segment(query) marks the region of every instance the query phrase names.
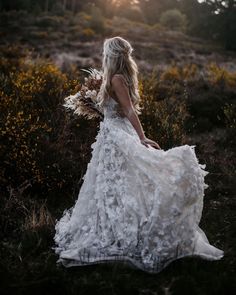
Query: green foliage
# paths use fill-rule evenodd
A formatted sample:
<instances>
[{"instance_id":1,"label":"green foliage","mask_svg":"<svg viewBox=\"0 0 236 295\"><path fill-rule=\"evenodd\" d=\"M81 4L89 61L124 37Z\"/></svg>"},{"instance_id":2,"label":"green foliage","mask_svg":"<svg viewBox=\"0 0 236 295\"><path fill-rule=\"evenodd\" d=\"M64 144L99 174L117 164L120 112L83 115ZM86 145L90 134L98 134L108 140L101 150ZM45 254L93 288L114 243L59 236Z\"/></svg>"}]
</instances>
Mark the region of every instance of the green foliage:
<instances>
[{"instance_id":1,"label":"green foliage","mask_svg":"<svg viewBox=\"0 0 236 295\"><path fill-rule=\"evenodd\" d=\"M144 16L143 12L138 5L127 5L127 3L123 2L117 7L116 8L115 13L116 11L115 15L119 17L123 17L126 18L131 21L140 22L145 22Z\"/></svg>"},{"instance_id":2,"label":"green foliage","mask_svg":"<svg viewBox=\"0 0 236 295\"><path fill-rule=\"evenodd\" d=\"M202 132L212 131L216 127L221 128L225 128L227 124L232 126L232 131L235 130L233 118L235 90L235 73L229 73L226 69L219 67L212 63L208 63L203 70L194 64L188 64L184 66L170 66L164 70L159 70L155 72L149 77L144 79L141 85L142 101L144 108L143 113L141 116L145 129L150 135L161 143L165 147L170 147L177 144L182 144L186 141L186 136L190 133L198 134ZM224 112L224 107L229 104L233 110L227 108Z\"/></svg>"},{"instance_id":3,"label":"green foliage","mask_svg":"<svg viewBox=\"0 0 236 295\"><path fill-rule=\"evenodd\" d=\"M69 92L78 90L80 86L79 75L75 68L71 68L70 72L64 73L52 63L46 60L40 59L33 62L28 53L21 54L16 47L11 47L5 50L4 55L0 60L1 79L1 109L2 117L0 123L1 149L1 181L5 186L10 185L14 186L30 179L35 188L40 185L40 190L53 192L74 183L78 174L83 174L90 155L90 147L96 133L96 121L87 123L86 120L70 117L62 106L63 99ZM143 77L140 82L141 101L142 113L140 117L147 135L158 141L163 148L169 148L173 146L185 143L186 133L190 131L199 132L203 130L210 130L215 126L225 126L226 118L230 122L234 122L228 109L223 112L223 107L226 103L230 103L234 95L235 83L235 75L213 64L205 65L205 78L203 82L199 67L193 64L182 66L173 65L164 70L160 70L147 77Z\"/></svg>"},{"instance_id":4,"label":"green foliage","mask_svg":"<svg viewBox=\"0 0 236 295\"><path fill-rule=\"evenodd\" d=\"M187 21L186 16L177 9L171 9L173 10L168 10L162 13L160 19L160 23L164 26L168 28L168 29L175 30L185 31Z\"/></svg>"},{"instance_id":5,"label":"green foliage","mask_svg":"<svg viewBox=\"0 0 236 295\"><path fill-rule=\"evenodd\" d=\"M167 10L173 9L174 8L178 8L178 1L174 0L157 0L159 1L153 0L139 0L139 5L144 15L146 22L150 24L154 24L158 22L162 13Z\"/></svg>"},{"instance_id":6,"label":"green foliage","mask_svg":"<svg viewBox=\"0 0 236 295\"><path fill-rule=\"evenodd\" d=\"M19 58L11 57L17 55L17 48L9 47L6 53L6 57L0 59L1 78L1 89L0 87L1 101L0 105L2 115L0 123L1 149L1 182L7 186L16 186L28 179L36 187L40 185L39 192L56 191L66 185L73 181L73 173L70 166L66 148L66 142L63 142L63 136L70 136L70 134L65 134L68 124L70 124L68 116L62 106L63 99L71 89L75 89L79 87L79 81L73 78L79 74L73 68L71 73L65 74L60 71L55 65L45 60L38 59L37 61L29 62L29 56ZM83 129L83 120L78 121L74 124L80 124ZM84 158L84 151L78 156ZM83 140L83 136L81 133L79 140ZM64 149L60 149L61 145L64 145Z\"/></svg>"},{"instance_id":7,"label":"green foliage","mask_svg":"<svg viewBox=\"0 0 236 295\"><path fill-rule=\"evenodd\" d=\"M185 14L186 14L189 21L187 29L187 33L192 35L199 36L208 40L214 40L223 45L227 49L232 50L236 50L236 9L235 5L234 0L225 1L221 0L218 1L214 0L204 1L190 0L182 0L180 3L180 10Z\"/></svg>"},{"instance_id":8,"label":"green foliage","mask_svg":"<svg viewBox=\"0 0 236 295\"><path fill-rule=\"evenodd\" d=\"M235 139L236 135L236 104L235 102L233 103L226 103L223 109L225 115L226 121L226 126L232 131L232 135L233 135Z\"/></svg>"},{"instance_id":9,"label":"green foliage","mask_svg":"<svg viewBox=\"0 0 236 295\"><path fill-rule=\"evenodd\" d=\"M171 81L165 78L164 73L158 72L153 72L152 76L144 79L143 80L141 86L141 107L143 108L141 116L140 116L146 132L151 138L153 138L159 142L162 148L166 149L184 143L185 137L185 122L189 115L187 110L185 86L182 82L176 83L175 79Z\"/></svg>"},{"instance_id":10,"label":"green foliage","mask_svg":"<svg viewBox=\"0 0 236 295\"><path fill-rule=\"evenodd\" d=\"M234 89L236 89L236 73L234 72L230 72L216 64L212 62L208 64L206 68L207 72L208 79L211 84L216 86L217 85L221 87L222 88Z\"/></svg>"},{"instance_id":11,"label":"green foliage","mask_svg":"<svg viewBox=\"0 0 236 295\"><path fill-rule=\"evenodd\" d=\"M45 27L43 28L50 27L59 27L63 21L63 18L59 16L52 16L46 15L44 16L40 16L40 17L36 19L35 24L39 26L40 27Z\"/></svg>"},{"instance_id":12,"label":"green foliage","mask_svg":"<svg viewBox=\"0 0 236 295\"><path fill-rule=\"evenodd\" d=\"M104 33L105 28L104 21L104 17L103 17L101 9L95 6L92 6L91 8L90 15L91 13L91 18L89 22L90 26L90 28L100 34Z\"/></svg>"}]
</instances>

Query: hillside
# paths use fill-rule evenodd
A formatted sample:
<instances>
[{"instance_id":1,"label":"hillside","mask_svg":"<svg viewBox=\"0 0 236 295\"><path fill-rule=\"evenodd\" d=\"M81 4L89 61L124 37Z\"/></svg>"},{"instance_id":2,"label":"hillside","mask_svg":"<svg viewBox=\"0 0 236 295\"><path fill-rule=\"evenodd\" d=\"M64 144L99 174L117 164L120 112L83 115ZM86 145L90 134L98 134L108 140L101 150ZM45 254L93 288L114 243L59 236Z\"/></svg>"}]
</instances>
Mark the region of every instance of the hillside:
<instances>
[{"instance_id":1,"label":"hillside","mask_svg":"<svg viewBox=\"0 0 236 295\"><path fill-rule=\"evenodd\" d=\"M223 50L220 46L202 39L185 35L181 32L173 31L168 31L159 25L150 26L146 24L133 22L124 18L116 17L104 20L91 25L90 17L84 13L78 13L76 16L68 12L65 16L43 15L35 16L22 11L18 12L6 12L1 14L0 27L0 49L8 45L19 44L30 48L34 48L36 57L37 54L44 57L48 57L55 61L59 66L67 65L72 63L79 67L101 67L101 59L102 43L105 37L119 35L125 37L131 42L135 50L134 55L140 67L140 70L149 72L156 67L165 67L173 63L180 65L190 63L194 63L200 66L208 62L214 62L230 71L236 71L236 53Z\"/></svg>"}]
</instances>

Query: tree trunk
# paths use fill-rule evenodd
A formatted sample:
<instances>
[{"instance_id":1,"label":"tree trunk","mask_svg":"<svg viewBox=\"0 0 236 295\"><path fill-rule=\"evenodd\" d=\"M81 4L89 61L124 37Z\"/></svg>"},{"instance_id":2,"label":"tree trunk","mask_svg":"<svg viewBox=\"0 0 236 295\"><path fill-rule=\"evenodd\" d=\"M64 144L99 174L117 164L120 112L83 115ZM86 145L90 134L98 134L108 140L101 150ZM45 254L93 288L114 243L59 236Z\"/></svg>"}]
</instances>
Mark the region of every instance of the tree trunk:
<instances>
[{"instance_id":1,"label":"tree trunk","mask_svg":"<svg viewBox=\"0 0 236 295\"><path fill-rule=\"evenodd\" d=\"M65 11L67 7L67 0L63 0L63 10Z\"/></svg>"},{"instance_id":2,"label":"tree trunk","mask_svg":"<svg viewBox=\"0 0 236 295\"><path fill-rule=\"evenodd\" d=\"M44 7L45 12L48 12L49 6L49 0L45 0L45 9Z\"/></svg>"},{"instance_id":3,"label":"tree trunk","mask_svg":"<svg viewBox=\"0 0 236 295\"><path fill-rule=\"evenodd\" d=\"M228 2L228 6L225 12L225 48L229 50L235 50L236 48L236 27L235 23L236 19L236 7L234 7L234 0L229 0Z\"/></svg>"},{"instance_id":4,"label":"tree trunk","mask_svg":"<svg viewBox=\"0 0 236 295\"><path fill-rule=\"evenodd\" d=\"M76 11L76 0L72 0L71 9L74 14Z\"/></svg>"}]
</instances>

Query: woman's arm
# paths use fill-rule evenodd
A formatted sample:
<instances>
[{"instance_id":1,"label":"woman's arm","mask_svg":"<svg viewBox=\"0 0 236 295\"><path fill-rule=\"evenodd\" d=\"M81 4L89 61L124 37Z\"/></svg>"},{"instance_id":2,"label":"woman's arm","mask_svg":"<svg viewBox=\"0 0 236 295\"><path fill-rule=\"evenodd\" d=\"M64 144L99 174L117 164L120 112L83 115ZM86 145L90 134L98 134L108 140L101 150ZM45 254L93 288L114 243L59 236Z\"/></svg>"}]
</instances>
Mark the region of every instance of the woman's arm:
<instances>
[{"instance_id":1,"label":"woman's arm","mask_svg":"<svg viewBox=\"0 0 236 295\"><path fill-rule=\"evenodd\" d=\"M145 135L141 124L137 114L136 113L133 106L132 101L130 97L128 89L125 83L124 82L123 78L115 74L112 78L111 84L124 114L129 120L133 126L137 133L140 139L141 143L148 147L148 143L149 144L156 148L160 149L160 147L155 141L148 139Z\"/></svg>"}]
</instances>

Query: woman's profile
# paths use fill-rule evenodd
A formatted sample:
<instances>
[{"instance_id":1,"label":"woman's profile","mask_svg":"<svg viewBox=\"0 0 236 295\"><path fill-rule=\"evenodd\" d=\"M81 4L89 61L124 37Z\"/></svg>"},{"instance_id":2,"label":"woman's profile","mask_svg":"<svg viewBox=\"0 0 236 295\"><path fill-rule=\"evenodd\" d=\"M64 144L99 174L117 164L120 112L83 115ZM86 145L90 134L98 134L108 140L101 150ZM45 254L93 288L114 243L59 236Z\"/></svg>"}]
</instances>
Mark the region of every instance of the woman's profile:
<instances>
[{"instance_id":1,"label":"woman's profile","mask_svg":"<svg viewBox=\"0 0 236 295\"><path fill-rule=\"evenodd\" d=\"M100 123L100 128L95 141L92 145L92 157L88 165L78 197L73 207L63 212L63 216L57 222L55 226L56 232L54 237L55 245L54 250L59 256L58 263L62 263L66 267L77 266L118 261L122 261L134 267L150 273L158 273L174 260L184 257L197 256L207 260L219 260L224 256L224 252L210 244L203 230L199 227L203 206L204 191L208 186L204 181L204 176L209 173L204 170L205 166L199 163L195 153L194 146L183 145L164 151L158 143L146 137L138 116L140 112L139 103L138 80L138 68L132 56L132 45L126 40L118 36L104 40L103 48L103 81L98 95L99 103L104 113L104 119Z\"/></svg>"}]
</instances>

